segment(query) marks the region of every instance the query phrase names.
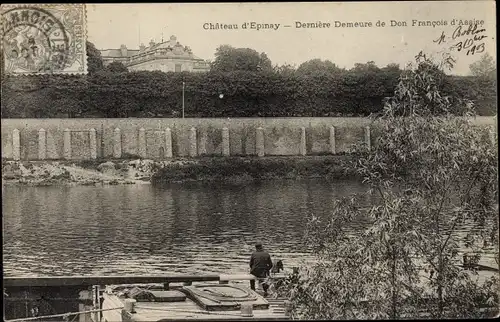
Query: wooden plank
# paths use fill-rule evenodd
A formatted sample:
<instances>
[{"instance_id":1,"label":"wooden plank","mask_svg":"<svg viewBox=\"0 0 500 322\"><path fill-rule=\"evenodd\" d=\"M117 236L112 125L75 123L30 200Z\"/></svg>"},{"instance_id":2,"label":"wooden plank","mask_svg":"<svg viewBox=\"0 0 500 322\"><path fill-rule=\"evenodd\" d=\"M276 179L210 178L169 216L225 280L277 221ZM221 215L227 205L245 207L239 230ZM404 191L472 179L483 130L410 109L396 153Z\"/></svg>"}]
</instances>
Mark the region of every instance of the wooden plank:
<instances>
[{"instance_id":1,"label":"wooden plank","mask_svg":"<svg viewBox=\"0 0 500 322\"><path fill-rule=\"evenodd\" d=\"M254 275L250 274L235 274L231 275L225 274L221 274L220 277L220 281L224 281L247 280L255 280L257 279Z\"/></svg>"},{"instance_id":2,"label":"wooden plank","mask_svg":"<svg viewBox=\"0 0 500 322\"><path fill-rule=\"evenodd\" d=\"M240 310L222 311L210 311L201 312L202 311L193 301L189 300L185 302L171 303L167 305L163 305L159 303L136 303L136 313L130 315L132 321L168 321L191 320L254 320L259 319L266 320L270 319L273 320L278 319L283 320L287 319L284 312L269 310L253 310L253 317L249 318L242 316Z\"/></svg>"},{"instance_id":3,"label":"wooden plank","mask_svg":"<svg viewBox=\"0 0 500 322\"><path fill-rule=\"evenodd\" d=\"M52 297L48 300L55 302L72 302L87 305L92 305L93 303L93 299L69 298L56 297ZM34 298L30 297L26 298L16 297L8 297L3 300L6 302L39 302L41 298Z\"/></svg>"},{"instance_id":4,"label":"wooden plank","mask_svg":"<svg viewBox=\"0 0 500 322\"><path fill-rule=\"evenodd\" d=\"M460 265L460 267L465 268L469 268L476 269L484 271L499 272L499 268L492 267L480 264L470 264L468 265Z\"/></svg>"},{"instance_id":5,"label":"wooden plank","mask_svg":"<svg viewBox=\"0 0 500 322\"><path fill-rule=\"evenodd\" d=\"M235 281L242 280L240 281L251 280L258 280L256 279L258 278L251 274L221 274L220 277L220 281ZM286 278L286 275L282 273L271 274L271 279L275 279L277 280Z\"/></svg>"},{"instance_id":6,"label":"wooden plank","mask_svg":"<svg viewBox=\"0 0 500 322\"><path fill-rule=\"evenodd\" d=\"M276 306L270 309L260 310L253 310L253 317L242 317L240 310L236 310L217 312L204 312L195 302L188 298L182 302L173 302L169 303L163 302L137 302L135 306L135 313L126 313L130 321L193 321L215 321L219 320L230 321L280 320L290 320L284 313L284 306L280 307ZM116 295L104 294L105 301L103 307L110 307L120 305L121 301ZM117 314L117 312L106 312L106 315L110 317L108 321L111 321L112 314Z\"/></svg>"},{"instance_id":7,"label":"wooden plank","mask_svg":"<svg viewBox=\"0 0 500 322\"><path fill-rule=\"evenodd\" d=\"M69 276L43 277L4 277L4 287L48 287L71 286L88 286L99 285L122 284L172 283L189 282L224 281L251 280L257 278L250 274L234 274L232 275L223 274L219 275L170 275L161 276L155 275L127 276ZM273 279L280 279L285 277L277 274L272 276Z\"/></svg>"},{"instance_id":8,"label":"wooden plank","mask_svg":"<svg viewBox=\"0 0 500 322\"><path fill-rule=\"evenodd\" d=\"M4 277L3 282L5 287L49 287L72 286L86 286L99 285L122 284L147 283L165 283L188 282L190 281L195 282L219 281L220 277L219 275L196 275L146 276L69 276L47 277Z\"/></svg>"}]
</instances>

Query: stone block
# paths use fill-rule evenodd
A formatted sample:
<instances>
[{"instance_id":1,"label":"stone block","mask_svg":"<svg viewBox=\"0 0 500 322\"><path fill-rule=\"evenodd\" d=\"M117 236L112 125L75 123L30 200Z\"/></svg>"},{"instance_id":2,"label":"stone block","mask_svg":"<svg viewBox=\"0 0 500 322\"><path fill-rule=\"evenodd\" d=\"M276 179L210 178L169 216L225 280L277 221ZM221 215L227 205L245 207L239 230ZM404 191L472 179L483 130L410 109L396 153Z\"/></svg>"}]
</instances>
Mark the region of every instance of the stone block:
<instances>
[{"instance_id":1,"label":"stone block","mask_svg":"<svg viewBox=\"0 0 500 322\"><path fill-rule=\"evenodd\" d=\"M67 160L71 159L72 154L71 139L71 130L70 130L66 128L64 131L63 136L63 153L64 159L68 159Z\"/></svg>"},{"instance_id":2,"label":"stone block","mask_svg":"<svg viewBox=\"0 0 500 322\"><path fill-rule=\"evenodd\" d=\"M368 150L371 150L371 133L369 125L368 127L367 125L364 129L365 144L366 144Z\"/></svg>"},{"instance_id":3,"label":"stone block","mask_svg":"<svg viewBox=\"0 0 500 322\"><path fill-rule=\"evenodd\" d=\"M335 132L335 128L336 127L332 126L330 128L330 135L329 139L330 149L330 153L335 154L336 154L336 141Z\"/></svg>"},{"instance_id":4,"label":"stone block","mask_svg":"<svg viewBox=\"0 0 500 322\"><path fill-rule=\"evenodd\" d=\"M115 175L116 173L116 167L114 163L109 161L108 162L102 163L98 165L97 170L101 172L102 173L110 175Z\"/></svg>"},{"instance_id":5,"label":"stone block","mask_svg":"<svg viewBox=\"0 0 500 322\"><path fill-rule=\"evenodd\" d=\"M225 156L229 156L230 154L230 146L229 133L229 129L227 128L223 128L222 131L222 155Z\"/></svg>"},{"instance_id":6,"label":"stone block","mask_svg":"<svg viewBox=\"0 0 500 322\"><path fill-rule=\"evenodd\" d=\"M14 129L12 133L12 150L13 160L17 160L16 161L20 160L21 154L20 132L18 129Z\"/></svg>"},{"instance_id":7,"label":"stone block","mask_svg":"<svg viewBox=\"0 0 500 322\"><path fill-rule=\"evenodd\" d=\"M138 141L138 148L139 156L144 159L147 158L146 132L144 128L140 128L139 130Z\"/></svg>"},{"instance_id":8,"label":"stone block","mask_svg":"<svg viewBox=\"0 0 500 322\"><path fill-rule=\"evenodd\" d=\"M197 146L197 133L196 128L192 127L190 130L189 137L189 156L191 157L195 157L198 155Z\"/></svg>"},{"instance_id":9,"label":"stone block","mask_svg":"<svg viewBox=\"0 0 500 322\"><path fill-rule=\"evenodd\" d=\"M305 127L301 127L301 133L300 140L299 153L300 155L305 156L307 151L306 140L306 132Z\"/></svg>"},{"instance_id":10,"label":"stone block","mask_svg":"<svg viewBox=\"0 0 500 322\"><path fill-rule=\"evenodd\" d=\"M121 132L119 128L116 128L114 131L113 144L113 157L116 158L121 158L122 152Z\"/></svg>"},{"instance_id":11,"label":"stone block","mask_svg":"<svg viewBox=\"0 0 500 322\"><path fill-rule=\"evenodd\" d=\"M172 138L171 129L169 128L168 127L165 131L165 157L168 158L172 158L173 156L172 142Z\"/></svg>"},{"instance_id":12,"label":"stone block","mask_svg":"<svg viewBox=\"0 0 500 322\"><path fill-rule=\"evenodd\" d=\"M38 159L42 160L46 159L47 143L46 131L43 128L38 131Z\"/></svg>"},{"instance_id":13,"label":"stone block","mask_svg":"<svg viewBox=\"0 0 500 322\"><path fill-rule=\"evenodd\" d=\"M90 158L93 159L97 159L97 138L96 131L93 127L89 132L89 136L90 154Z\"/></svg>"},{"instance_id":14,"label":"stone block","mask_svg":"<svg viewBox=\"0 0 500 322\"><path fill-rule=\"evenodd\" d=\"M256 152L257 156L262 157L265 155L264 135L264 131L262 127L258 127L256 130L256 136L255 140L256 144L255 143Z\"/></svg>"}]
</instances>

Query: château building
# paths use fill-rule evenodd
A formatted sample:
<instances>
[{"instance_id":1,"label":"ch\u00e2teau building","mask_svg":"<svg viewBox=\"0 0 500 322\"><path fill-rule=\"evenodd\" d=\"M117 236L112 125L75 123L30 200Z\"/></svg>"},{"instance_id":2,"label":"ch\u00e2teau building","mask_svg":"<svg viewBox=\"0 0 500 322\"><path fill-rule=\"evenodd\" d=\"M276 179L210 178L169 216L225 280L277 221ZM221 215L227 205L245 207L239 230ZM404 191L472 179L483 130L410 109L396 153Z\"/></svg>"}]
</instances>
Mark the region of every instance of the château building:
<instances>
[{"instance_id":1,"label":"ch\u00e2teau building","mask_svg":"<svg viewBox=\"0 0 500 322\"><path fill-rule=\"evenodd\" d=\"M141 71L139 70L153 71L157 70L165 72L179 72L183 71L200 72L205 72L209 70L209 64L202 59L194 55L189 47L180 44L175 36L171 36L169 40L161 43L150 42L147 48L142 43L139 49L128 49L125 45L121 45L120 49L114 49L100 50L104 65L106 66L115 61L120 62L127 67L129 71Z\"/></svg>"}]
</instances>

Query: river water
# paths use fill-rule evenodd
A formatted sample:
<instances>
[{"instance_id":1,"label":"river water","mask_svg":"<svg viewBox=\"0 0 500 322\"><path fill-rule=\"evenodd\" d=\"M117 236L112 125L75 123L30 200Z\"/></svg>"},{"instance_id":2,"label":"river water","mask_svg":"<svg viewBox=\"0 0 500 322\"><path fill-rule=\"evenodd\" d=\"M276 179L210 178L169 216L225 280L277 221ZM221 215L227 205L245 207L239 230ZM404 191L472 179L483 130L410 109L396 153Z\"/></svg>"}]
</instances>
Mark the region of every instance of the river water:
<instances>
[{"instance_id":1,"label":"river water","mask_svg":"<svg viewBox=\"0 0 500 322\"><path fill-rule=\"evenodd\" d=\"M363 193L367 189L362 183L355 181L328 182L321 180L292 181L275 181L245 185L174 184L163 186L144 185L51 187L3 186L3 228L4 276L33 276L147 274L199 273L203 274L240 273L248 271L248 260L256 241L262 242L275 260L282 259L288 268L313 259L302 240L307 216L311 214L322 216L330 213L335 199L355 193ZM354 232L360 227L352 227Z\"/></svg>"}]
</instances>

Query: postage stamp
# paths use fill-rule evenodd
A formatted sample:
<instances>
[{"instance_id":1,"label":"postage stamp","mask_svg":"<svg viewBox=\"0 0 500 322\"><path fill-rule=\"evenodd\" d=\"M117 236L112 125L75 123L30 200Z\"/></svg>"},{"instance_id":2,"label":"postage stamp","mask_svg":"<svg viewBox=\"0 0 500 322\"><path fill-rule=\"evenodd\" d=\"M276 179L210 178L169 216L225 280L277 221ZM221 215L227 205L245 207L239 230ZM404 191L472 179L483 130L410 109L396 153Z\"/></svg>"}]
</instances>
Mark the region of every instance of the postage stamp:
<instances>
[{"instance_id":1,"label":"postage stamp","mask_svg":"<svg viewBox=\"0 0 500 322\"><path fill-rule=\"evenodd\" d=\"M2 56L5 74L14 75L59 74L87 74L86 36L86 11L85 4L48 4L18 5L10 4L1 6L2 34Z\"/></svg>"}]
</instances>

